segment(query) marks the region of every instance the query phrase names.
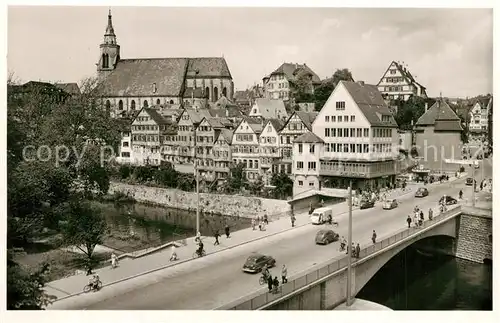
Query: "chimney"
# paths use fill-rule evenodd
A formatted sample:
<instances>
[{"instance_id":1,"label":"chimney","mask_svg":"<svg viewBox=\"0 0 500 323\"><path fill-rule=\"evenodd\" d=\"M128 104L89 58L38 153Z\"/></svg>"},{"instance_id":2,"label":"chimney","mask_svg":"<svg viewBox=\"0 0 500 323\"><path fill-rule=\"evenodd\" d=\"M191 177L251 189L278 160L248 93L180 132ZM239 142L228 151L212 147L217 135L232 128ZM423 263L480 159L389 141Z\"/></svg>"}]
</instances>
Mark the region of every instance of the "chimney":
<instances>
[{"instance_id":1,"label":"chimney","mask_svg":"<svg viewBox=\"0 0 500 323\"><path fill-rule=\"evenodd\" d=\"M358 81L357 83L362 86L364 86L365 82L364 84L364 81Z\"/></svg>"},{"instance_id":2,"label":"chimney","mask_svg":"<svg viewBox=\"0 0 500 323\"><path fill-rule=\"evenodd\" d=\"M428 102L425 102L425 112L429 111L428 110Z\"/></svg>"}]
</instances>

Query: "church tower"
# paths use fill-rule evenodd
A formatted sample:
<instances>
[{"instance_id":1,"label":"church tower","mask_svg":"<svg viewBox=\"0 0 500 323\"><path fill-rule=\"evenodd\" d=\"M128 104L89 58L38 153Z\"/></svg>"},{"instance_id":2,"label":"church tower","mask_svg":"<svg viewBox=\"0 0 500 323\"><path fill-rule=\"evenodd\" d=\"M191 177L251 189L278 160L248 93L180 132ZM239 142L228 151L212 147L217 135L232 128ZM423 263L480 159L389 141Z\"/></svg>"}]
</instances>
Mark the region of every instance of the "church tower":
<instances>
[{"instance_id":1,"label":"church tower","mask_svg":"<svg viewBox=\"0 0 500 323\"><path fill-rule=\"evenodd\" d=\"M112 19L111 10L109 10L107 27L104 36L104 41L100 45L100 57L97 66L98 75L100 79L105 77L112 71L113 71L120 58L120 47L117 43L116 37L112 23Z\"/></svg>"}]
</instances>

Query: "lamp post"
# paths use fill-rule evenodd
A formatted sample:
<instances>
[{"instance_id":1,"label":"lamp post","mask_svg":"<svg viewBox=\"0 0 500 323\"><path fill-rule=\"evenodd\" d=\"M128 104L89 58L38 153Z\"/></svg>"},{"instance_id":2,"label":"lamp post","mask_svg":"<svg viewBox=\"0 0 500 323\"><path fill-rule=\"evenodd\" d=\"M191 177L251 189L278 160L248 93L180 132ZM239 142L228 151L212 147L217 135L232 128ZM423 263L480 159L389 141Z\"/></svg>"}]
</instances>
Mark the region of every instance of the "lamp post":
<instances>
[{"instance_id":1,"label":"lamp post","mask_svg":"<svg viewBox=\"0 0 500 323\"><path fill-rule=\"evenodd\" d=\"M348 225L348 242L347 247L348 253L347 276L347 289L346 287L347 293L346 304L348 307L351 306L352 301L351 300L351 288L352 266L352 257L351 259L352 252L351 248L352 244L352 180L350 180L348 191L348 208L349 212Z\"/></svg>"},{"instance_id":2,"label":"lamp post","mask_svg":"<svg viewBox=\"0 0 500 323\"><path fill-rule=\"evenodd\" d=\"M200 204L199 183L199 172L198 168L197 151L197 138L196 127L194 123L193 122L194 132L194 168L195 172L196 188L197 201L196 212L196 233L197 235L200 229Z\"/></svg>"},{"instance_id":3,"label":"lamp post","mask_svg":"<svg viewBox=\"0 0 500 323\"><path fill-rule=\"evenodd\" d=\"M474 208L475 204L475 190L476 186L475 171L475 163L478 161L474 160L473 160L472 164L471 164L473 184L472 187L472 205Z\"/></svg>"}]
</instances>

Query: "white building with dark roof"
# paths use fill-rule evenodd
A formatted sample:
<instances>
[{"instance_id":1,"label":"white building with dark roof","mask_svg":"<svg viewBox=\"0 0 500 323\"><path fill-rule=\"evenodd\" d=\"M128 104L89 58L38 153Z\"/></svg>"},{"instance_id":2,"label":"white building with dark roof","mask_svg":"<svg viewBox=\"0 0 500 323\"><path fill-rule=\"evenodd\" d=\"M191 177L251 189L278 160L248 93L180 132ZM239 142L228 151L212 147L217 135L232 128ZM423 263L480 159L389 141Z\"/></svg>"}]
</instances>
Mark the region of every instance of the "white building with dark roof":
<instances>
[{"instance_id":1,"label":"white building with dark roof","mask_svg":"<svg viewBox=\"0 0 500 323\"><path fill-rule=\"evenodd\" d=\"M181 104L193 97L197 99L204 98L211 102L216 102L222 95L231 99L235 90L231 74L224 57L172 58L142 58L122 59L120 55L120 48L112 23L111 11L109 13L107 26L103 42L100 46L100 55L97 65L98 76L100 80L99 89L103 104L108 110L118 112L125 110L138 110L144 107L163 104Z\"/></svg>"},{"instance_id":2,"label":"white building with dark roof","mask_svg":"<svg viewBox=\"0 0 500 323\"><path fill-rule=\"evenodd\" d=\"M375 85L369 85L362 82L353 82L341 81L334 90L312 124L312 134L293 141L294 149L294 194L310 188L319 189L325 187L346 189L352 180L354 189L373 189L377 187L382 187L394 181L398 170L397 160L399 139L397 131L397 125L392 114ZM299 149L298 145L308 141L309 145L314 138L314 152L308 156L307 165L297 165L298 162L305 162L295 157L295 152ZM312 181L310 176L318 176L317 181ZM307 175L307 181L298 175L303 176ZM304 174L304 168L307 168L307 174ZM303 181L301 186L298 181Z\"/></svg>"},{"instance_id":3,"label":"white building with dark roof","mask_svg":"<svg viewBox=\"0 0 500 323\"><path fill-rule=\"evenodd\" d=\"M406 101L412 96L417 96L427 98L426 88L416 81L414 77L406 67L398 62L394 61L393 60L381 78L377 85L378 90L380 91L385 99L402 99Z\"/></svg>"},{"instance_id":4,"label":"white building with dark roof","mask_svg":"<svg viewBox=\"0 0 500 323\"><path fill-rule=\"evenodd\" d=\"M254 103L249 113L249 117L260 117L266 119L278 119L284 121L288 118L288 114L285 107L283 100L273 100L265 98L257 98Z\"/></svg>"}]
</instances>

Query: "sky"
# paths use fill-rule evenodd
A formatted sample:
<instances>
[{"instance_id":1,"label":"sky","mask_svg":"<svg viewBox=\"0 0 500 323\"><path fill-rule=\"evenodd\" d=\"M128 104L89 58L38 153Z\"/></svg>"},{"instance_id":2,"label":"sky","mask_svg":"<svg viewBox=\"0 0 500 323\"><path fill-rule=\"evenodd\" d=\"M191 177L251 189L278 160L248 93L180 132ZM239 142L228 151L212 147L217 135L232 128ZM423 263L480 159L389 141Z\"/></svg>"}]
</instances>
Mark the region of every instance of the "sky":
<instances>
[{"instance_id":1,"label":"sky","mask_svg":"<svg viewBox=\"0 0 500 323\"><path fill-rule=\"evenodd\" d=\"M357 8L185 8L163 7L112 7L113 24L123 58L205 57L210 56L225 57L237 89L244 89L254 84L262 82L262 78L285 62L305 63L323 79L330 76L339 68L349 68L355 79L376 85L393 60L403 62L419 83L425 86L429 96L465 97L493 92L493 9L402 9L380 8L371 9ZM107 22L108 7L33 6L29 7L11 6L8 10L7 69L18 81L40 80L54 82L78 82L85 78L96 74L96 63L99 57L99 45L102 41Z\"/></svg>"}]
</instances>

